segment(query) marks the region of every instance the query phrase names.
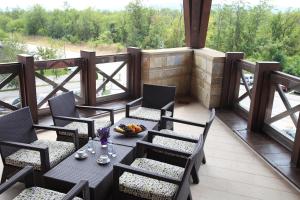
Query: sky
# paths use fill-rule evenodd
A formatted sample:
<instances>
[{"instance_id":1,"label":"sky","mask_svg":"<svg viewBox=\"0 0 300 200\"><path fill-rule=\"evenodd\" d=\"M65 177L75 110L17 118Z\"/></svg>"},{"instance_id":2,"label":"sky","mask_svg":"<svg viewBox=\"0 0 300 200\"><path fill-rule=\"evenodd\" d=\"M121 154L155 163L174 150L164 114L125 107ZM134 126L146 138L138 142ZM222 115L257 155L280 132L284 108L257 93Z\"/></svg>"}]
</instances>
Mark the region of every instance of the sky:
<instances>
[{"instance_id":1,"label":"sky","mask_svg":"<svg viewBox=\"0 0 300 200\"><path fill-rule=\"evenodd\" d=\"M73 8L80 9L84 9L89 7L102 10L120 10L125 8L125 6L132 0L0 0L0 9L13 8L17 8L28 9L36 4L40 4L45 8L51 10L57 8L64 8L65 2L67 2ZM144 5L153 7L162 8L166 8L181 9L183 0L143 0ZM270 0L270 3L277 9L300 8L300 0ZM230 0L213 0L213 4L221 4L233 2ZM260 0L247 0L252 4L257 4Z\"/></svg>"}]
</instances>

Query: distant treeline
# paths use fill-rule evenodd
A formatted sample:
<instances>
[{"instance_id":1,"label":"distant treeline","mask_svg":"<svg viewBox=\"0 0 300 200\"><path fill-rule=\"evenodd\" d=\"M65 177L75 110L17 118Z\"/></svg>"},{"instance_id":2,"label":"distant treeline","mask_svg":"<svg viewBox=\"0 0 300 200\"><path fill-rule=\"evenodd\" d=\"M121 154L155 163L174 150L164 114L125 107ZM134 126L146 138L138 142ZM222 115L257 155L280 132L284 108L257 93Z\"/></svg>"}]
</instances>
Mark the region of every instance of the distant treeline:
<instances>
[{"instance_id":1,"label":"distant treeline","mask_svg":"<svg viewBox=\"0 0 300 200\"><path fill-rule=\"evenodd\" d=\"M167 48L184 46L184 29L183 14L181 10L161 9L150 8L143 5L141 0L134 0L122 11L99 11L92 8L80 11L66 7L60 10L48 11L38 5L28 10L15 9L11 10L0 11L0 40L13 32L29 35L39 35L69 41L75 43L84 41L96 45L118 43L125 46L135 46L143 48ZM240 51L245 52L247 58L254 60L273 60L281 62L284 71L295 75L300 76L300 9L296 10L274 11L267 0L262 0L258 6L250 6L242 0L238 0L229 5L213 6L211 13L206 45L208 47L225 52L230 51Z\"/></svg>"}]
</instances>

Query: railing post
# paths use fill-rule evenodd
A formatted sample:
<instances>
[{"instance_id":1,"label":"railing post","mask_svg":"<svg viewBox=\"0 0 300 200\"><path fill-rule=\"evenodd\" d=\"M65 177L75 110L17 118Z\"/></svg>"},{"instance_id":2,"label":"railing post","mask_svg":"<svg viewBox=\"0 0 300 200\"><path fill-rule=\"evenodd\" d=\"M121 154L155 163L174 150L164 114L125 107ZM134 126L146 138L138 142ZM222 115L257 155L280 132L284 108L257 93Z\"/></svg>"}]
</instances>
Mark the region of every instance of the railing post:
<instances>
[{"instance_id":1,"label":"railing post","mask_svg":"<svg viewBox=\"0 0 300 200\"><path fill-rule=\"evenodd\" d=\"M293 150L291 159L292 163L294 163L298 169L299 167L300 169L300 112L299 114L298 121L296 129L296 137L295 135Z\"/></svg>"},{"instance_id":2,"label":"railing post","mask_svg":"<svg viewBox=\"0 0 300 200\"><path fill-rule=\"evenodd\" d=\"M254 81L252 93L252 97L250 107L248 122L248 130L251 131L259 131L262 129L267 111L268 102L269 98L269 92L271 88L271 73L272 71L276 71L280 69L280 64L277 62L257 62L256 65L254 77Z\"/></svg>"},{"instance_id":3,"label":"railing post","mask_svg":"<svg viewBox=\"0 0 300 200\"><path fill-rule=\"evenodd\" d=\"M127 80L129 81L130 95L131 97L135 98L140 96L141 94L141 51L142 51L140 48L130 47L128 49L127 47L127 51L130 55L129 58L130 58L128 63L129 63Z\"/></svg>"},{"instance_id":4,"label":"railing post","mask_svg":"<svg viewBox=\"0 0 300 200\"><path fill-rule=\"evenodd\" d=\"M87 79L86 84L88 85L84 85L84 83L80 83L83 84L82 87L83 88L84 86L85 90L85 104L91 106L95 106L96 104L96 52L94 51L80 51L81 58L84 58L86 61L86 65L82 71L84 72L82 73L86 73Z\"/></svg>"},{"instance_id":5,"label":"railing post","mask_svg":"<svg viewBox=\"0 0 300 200\"><path fill-rule=\"evenodd\" d=\"M226 54L223 75L222 89L221 100L221 108L229 108L233 107L234 100L235 94L235 90L237 86L236 84L238 80L237 79L238 70L236 66L236 61L237 61L244 58L244 53L242 52L227 52Z\"/></svg>"},{"instance_id":6,"label":"railing post","mask_svg":"<svg viewBox=\"0 0 300 200\"><path fill-rule=\"evenodd\" d=\"M18 60L22 65L22 70L24 81L25 95L26 101L26 106L29 106L32 116L34 123L38 123L38 115L37 102L36 87L35 76L34 61L34 57L30 55L20 54L22 55L18 55Z\"/></svg>"}]
</instances>

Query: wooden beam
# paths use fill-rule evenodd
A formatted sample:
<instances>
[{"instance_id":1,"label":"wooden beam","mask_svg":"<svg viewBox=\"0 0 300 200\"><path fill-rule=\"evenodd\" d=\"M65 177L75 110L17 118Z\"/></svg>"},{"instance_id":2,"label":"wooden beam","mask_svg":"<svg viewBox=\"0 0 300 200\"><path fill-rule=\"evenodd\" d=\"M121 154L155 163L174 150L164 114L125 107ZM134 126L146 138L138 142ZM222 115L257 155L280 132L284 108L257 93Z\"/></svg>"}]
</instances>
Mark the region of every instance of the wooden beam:
<instances>
[{"instance_id":1,"label":"wooden beam","mask_svg":"<svg viewBox=\"0 0 300 200\"><path fill-rule=\"evenodd\" d=\"M244 58L244 53L240 52L228 52L226 53L225 62L223 76L222 88L221 99L221 107L224 108L233 107L234 100L234 96L236 85L236 77L238 73L236 62Z\"/></svg>"},{"instance_id":2,"label":"wooden beam","mask_svg":"<svg viewBox=\"0 0 300 200\"><path fill-rule=\"evenodd\" d=\"M22 69L23 68L24 79L26 98L26 106L29 106L34 123L38 123L38 115L37 102L36 87L35 76L34 61L34 57L30 55L20 54L22 55L18 55L18 61L23 65Z\"/></svg>"},{"instance_id":3,"label":"wooden beam","mask_svg":"<svg viewBox=\"0 0 300 200\"><path fill-rule=\"evenodd\" d=\"M126 49L128 50L126 51L130 54L130 58L128 64L127 77L128 83L128 87L130 92L130 96L133 98L135 98L140 97L141 93L141 71L142 53L140 48L130 47Z\"/></svg>"},{"instance_id":4,"label":"wooden beam","mask_svg":"<svg viewBox=\"0 0 300 200\"><path fill-rule=\"evenodd\" d=\"M292 154L291 161L295 164L297 168L300 168L300 112L299 114L298 121L296 129L296 134L295 138L294 143Z\"/></svg>"},{"instance_id":5,"label":"wooden beam","mask_svg":"<svg viewBox=\"0 0 300 200\"><path fill-rule=\"evenodd\" d=\"M271 75L272 71L275 71L280 69L280 64L277 62L257 62L254 76L254 80L252 96L248 120L248 127L249 131L261 131L263 126L267 111L269 99L269 92L271 88L272 83L271 80Z\"/></svg>"},{"instance_id":6,"label":"wooden beam","mask_svg":"<svg viewBox=\"0 0 300 200\"><path fill-rule=\"evenodd\" d=\"M212 0L183 0L184 19L185 25L185 36L186 46L197 49L200 48L204 48L205 46L206 37L207 33L208 25L210 14Z\"/></svg>"},{"instance_id":7,"label":"wooden beam","mask_svg":"<svg viewBox=\"0 0 300 200\"><path fill-rule=\"evenodd\" d=\"M83 93L82 94L85 100L85 104L91 106L95 106L96 104L96 52L92 51L80 51L81 58L84 58L86 61L86 66L83 68L86 68L84 72L83 73L85 72L87 77L86 83L87 85L82 84L81 88L84 88L85 92Z\"/></svg>"}]
</instances>

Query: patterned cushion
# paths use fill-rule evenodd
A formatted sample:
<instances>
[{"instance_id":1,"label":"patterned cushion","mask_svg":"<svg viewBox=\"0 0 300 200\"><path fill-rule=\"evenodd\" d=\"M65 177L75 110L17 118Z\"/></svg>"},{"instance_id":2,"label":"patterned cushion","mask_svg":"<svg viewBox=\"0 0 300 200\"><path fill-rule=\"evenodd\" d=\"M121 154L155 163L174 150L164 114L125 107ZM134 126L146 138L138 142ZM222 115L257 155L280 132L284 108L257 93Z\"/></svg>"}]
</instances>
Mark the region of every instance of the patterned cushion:
<instances>
[{"instance_id":1,"label":"patterned cushion","mask_svg":"<svg viewBox=\"0 0 300 200\"><path fill-rule=\"evenodd\" d=\"M27 188L22 191L22 192L17 196L12 200L55 200L64 199L62 198L66 195L65 194L58 192L42 188L38 187L30 187L32 188ZM76 197L72 199L75 200L83 200L80 198Z\"/></svg>"},{"instance_id":2,"label":"patterned cushion","mask_svg":"<svg viewBox=\"0 0 300 200\"><path fill-rule=\"evenodd\" d=\"M57 141L39 140L37 140L31 143L31 144L35 146L41 147L48 146L49 153L50 167L52 167L56 165L65 158L71 154L75 151L75 147L73 143ZM21 149L7 157L5 159L6 164L7 164L19 167L25 167L26 165L30 165L34 167L34 169L38 170L42 170L41 169L40 153L37 151L22 149Z\"/></svg>"},{"instance_id":3,"label":"patterned cushion","mask_svg":"<svg viewBox=\"0 0 300 200\"><path fill-rule=\"evenodd\" d=\"M172 199L177 190L178 186L174 184L147 177L126 172L122 174L119 180L119 190L125 193L139 197L147 199L160 200L167 200ZM132 167L142 169L154 173L162 175L169 177L180 179L183 175L184 171L184 168L145 158L137 158L131 165Z\"/></svg>"},{"instance_id":4,"label":"patterned cushion","mask_svg":"<svg viewBox=\"0 0 300 200\"><path fill-rule=\"evenodd\" d=\"M152 142L154 144L160 145L168 148L177 150L183 152L192 154L196 146L196 143L189 142L175 139L171 138L169 138L161 136L154 136Z\"/></svg>"},{"instance_id":5,"label":"patterned cushion","mask_svg":"<svg viewBox=\"0 0 300 200\"><path fill-rule=\"evenodd\" d=\"M88 127L87 123L77 122L73 122L65 126L67 128L78 129L78 134L79 138L88 138ZM109 121L104 121L100 119L94 119L95 127L95 134L97 131L97 129L111 126L111 122ZM69 136L73 136L73 134L68 132L59 132L59 134Z\"/></svg>"},{"instance_id":6,"label":"patterned cushion","mask_svg":"<svg viewBox=\"0 0 300 200\"><path fill-rule=\"evenodd\" d=\"M139 107L139 108L135 110L130 113L130 116L134 118L145 119L151 120L154 121L159 121L161 118L161 110L157 109L148 108L144 107ZM168 111L166 112L166 116L171 116L172 114L172 112Z\"/></svg>"},{"instance_id":7,"label":"patterned cushion","mask_svg":"<svg viewBox=\"0 0 300 200\"><path fill-rule=\"evenodd\" d=\"M190 138L196 140L198 140L200 136L201 135L194 134L187 132L183 132L175 131L167 129L161 129L160 132L163 133L167 134L172 135L180 136Z\"/></svg>"}]
</instances>

